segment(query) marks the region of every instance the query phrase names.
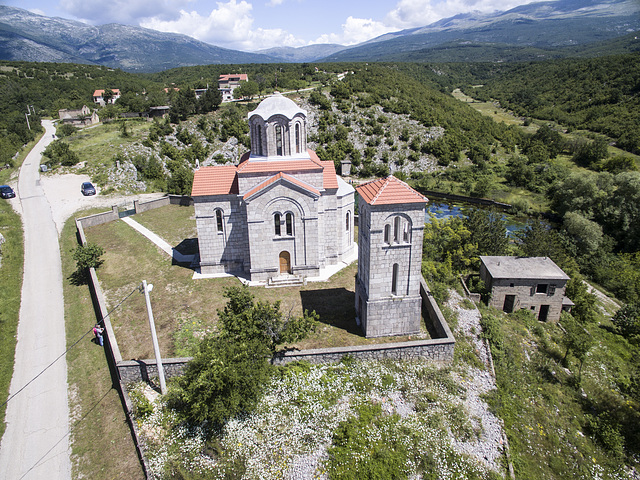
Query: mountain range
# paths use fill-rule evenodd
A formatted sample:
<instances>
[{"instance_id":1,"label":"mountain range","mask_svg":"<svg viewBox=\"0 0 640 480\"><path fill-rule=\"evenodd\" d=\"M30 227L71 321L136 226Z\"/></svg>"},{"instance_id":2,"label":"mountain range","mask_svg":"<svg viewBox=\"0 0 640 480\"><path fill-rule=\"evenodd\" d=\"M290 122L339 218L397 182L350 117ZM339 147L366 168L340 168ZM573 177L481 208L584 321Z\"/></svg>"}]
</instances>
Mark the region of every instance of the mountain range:
<instances>
[{"instance_id":1,"label":"mountain range","mask_svg":"<svg viewBox=\"0 0 640 480\"><path fill-rule=\"evenodd\" d=\"M185 35L160 32L144 28L117 24L94 26L71 20L41 16L19 8L0 6L0 60L97 64L132 72L151 72L192 65L256 63L291 63L329 61L509 61L571 56L584 56L640 50L640 42L635 34L640 28L640 3L636 0L556 0L519 6L508 11L485 14L474 12L457 15L426 26L389 33L355 46L327 45L313 45L299 48L279 47L252 53L222 48L199 41ZM616 48L593 48L606 42Z\"/></svg>"}]
</instances>

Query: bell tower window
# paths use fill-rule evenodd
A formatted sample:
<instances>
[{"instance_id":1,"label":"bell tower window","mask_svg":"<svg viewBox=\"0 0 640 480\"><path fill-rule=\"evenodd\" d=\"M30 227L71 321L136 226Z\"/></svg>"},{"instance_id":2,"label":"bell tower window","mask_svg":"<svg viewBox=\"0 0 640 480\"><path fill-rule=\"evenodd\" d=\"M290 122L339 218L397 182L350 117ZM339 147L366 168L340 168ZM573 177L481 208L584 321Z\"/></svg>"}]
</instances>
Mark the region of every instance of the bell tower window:
<instances>
[{"instance_id":1,"label":"bell tower window","mask_svg":"<svg viewBox=\"0 0 640 480\"><path fill-rule=\"evenodd\" d=\"M300 124L296 122L295 129L295 137L296 153L300 153L301 152L300 133Z\"/></svg>"}]
</instances>

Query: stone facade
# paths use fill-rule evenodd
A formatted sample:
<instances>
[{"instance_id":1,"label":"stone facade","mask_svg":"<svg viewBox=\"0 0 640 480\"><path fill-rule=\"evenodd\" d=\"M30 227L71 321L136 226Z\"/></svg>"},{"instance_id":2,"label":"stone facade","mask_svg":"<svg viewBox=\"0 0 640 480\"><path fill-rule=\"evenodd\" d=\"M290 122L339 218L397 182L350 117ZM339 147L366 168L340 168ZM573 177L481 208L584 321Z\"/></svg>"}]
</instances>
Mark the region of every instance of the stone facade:
<instances>
[{"instance_id":1,"label":"stone facade","mask_svg":"<svg viewBox=\"0 0 640 480\"><path fill-rule=\"evenodd\" d=\"M480 277L491 292L489 305L509 313L521 309L526 309L532 311L540 321L557 321L564 309L569 309L572 304L565 296L565 287L569 278L549 257L530 257L526 258L499 256L481 256Z\"/></svg>"},{"instance_id":2,"label":"stone facade","mask_svg":"<svg viewBox=\"0 0 640 480\"><path fill-rule=\"evenodd\" d=\"M389 177L359 187L359 238L358 272L356 282L356 310L359 321L367 337L415 334L420 331L421 308L420 290L422 245L424 226L424 212L426 199L395 177ZM365 189L373 184L374 188L369 195Z\"/></svg>"},{"instance_id":3,"label":"stone facade","mask_svg":"<svg viewBox=\"0 0 640 480\"><path fill-rule=\"evenodd\" d=\"M333 163L321 161L314 152L306 148L306 112L280 94L265 99L249 116L252 151L237 166L205 167L195 172L192 194L194 201L200 252L201 274L239 273L253 281L264 282L281 275L293 275L301 278L319 276L321 268L349 259L354 255L353 229L354 189L336 175Z\"/></svg>"}]
</instances>

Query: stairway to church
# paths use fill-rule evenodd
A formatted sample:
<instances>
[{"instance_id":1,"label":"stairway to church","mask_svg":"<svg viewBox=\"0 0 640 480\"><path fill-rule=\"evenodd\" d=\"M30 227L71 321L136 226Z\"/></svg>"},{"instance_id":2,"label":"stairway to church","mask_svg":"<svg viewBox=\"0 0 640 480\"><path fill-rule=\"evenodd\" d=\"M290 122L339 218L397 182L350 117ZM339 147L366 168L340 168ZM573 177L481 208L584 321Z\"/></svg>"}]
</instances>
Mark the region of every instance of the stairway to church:
<instances>
[{"instance_id":1,"label":"stairway to church","mask_svg":"<svg viewBox=\"0 0 640 480\"><path fill-rule=\"evenodd\" d=\"M271 277L268 281L266 287L269 288L302 286L304 284L304 280L302 276L288 274L285 274L274 277Z\"/></svg>"}]
</instances>

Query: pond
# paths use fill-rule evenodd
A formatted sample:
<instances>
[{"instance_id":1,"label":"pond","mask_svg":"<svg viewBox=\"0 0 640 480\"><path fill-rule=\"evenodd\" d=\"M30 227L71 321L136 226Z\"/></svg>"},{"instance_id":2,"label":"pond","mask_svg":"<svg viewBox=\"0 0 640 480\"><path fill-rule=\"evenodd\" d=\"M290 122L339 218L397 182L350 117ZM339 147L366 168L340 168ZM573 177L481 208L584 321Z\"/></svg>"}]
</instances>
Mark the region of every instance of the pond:
<instances>
[{"instance_id":1,"label":"pond","mask_svg":"<svg viewBox=\"0 0 640 480\"><path fill-rule=\"evenodd\" d=\"M439 219L446 219L452 217L464 217L465 215L464 211L473 208L482 208L465 205L463 206L454 204L438 203L433 202L428 204L425 213L425 221L430 223L430 214ZM503 217L507 222L507 235L510 236L526 227L526 223L515 219L514 217L503 213Z\"/></svg>"}]
</instances>

